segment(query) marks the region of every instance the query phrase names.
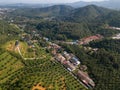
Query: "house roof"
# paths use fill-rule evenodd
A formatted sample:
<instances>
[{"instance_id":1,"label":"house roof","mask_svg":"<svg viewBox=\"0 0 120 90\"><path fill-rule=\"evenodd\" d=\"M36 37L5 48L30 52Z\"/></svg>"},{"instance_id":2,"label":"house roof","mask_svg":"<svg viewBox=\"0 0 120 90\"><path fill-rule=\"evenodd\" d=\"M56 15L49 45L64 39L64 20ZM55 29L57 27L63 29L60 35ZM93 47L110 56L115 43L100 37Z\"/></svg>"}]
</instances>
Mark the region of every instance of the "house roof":
<instances>
[{"instance_id":1,"label":"house roof","mask_svg":"<svg viewBox=\"0 0 120 90\"><path fill-rule=\"evenodd\" d=\"M71 62L74 64L80 64L80 62L78 58L74 56L74 57L71 58L70 61Z\"/></svg>"},{"instance_id":2,"label":"house roof","mask_svg":"<svg viewBox=\"0 0 120 90\"><path fill-rule=\"evenodd\" d=\"M61 54L57 54L56 57L56 59L62 63L66 60L65 57L64 58Z\"/></svg>"},{"instance_id":3,"label":"house roof","mask_svg":"<svg viewBox=\"0 0 120 90\"><path fill-rule=\"evenodd\" d=\"M64 65L68 68L72 70L72 71L76 69L76 67L71 63L69 62L71 61L64 61Z\"/></svg>"},{"instance_id":4,"label":"house roof","mask_svg":"<svg viewBox=\"0 0 120 90\"><path fill-rule=\"evenodd\" d=\"M77 74L79 78L83 81L84 81L88 84L93 85L91 86L95 86L95 84L92 79L88 76L88 74L84 72L79 70Z\"/></svg>"}]
</instances>

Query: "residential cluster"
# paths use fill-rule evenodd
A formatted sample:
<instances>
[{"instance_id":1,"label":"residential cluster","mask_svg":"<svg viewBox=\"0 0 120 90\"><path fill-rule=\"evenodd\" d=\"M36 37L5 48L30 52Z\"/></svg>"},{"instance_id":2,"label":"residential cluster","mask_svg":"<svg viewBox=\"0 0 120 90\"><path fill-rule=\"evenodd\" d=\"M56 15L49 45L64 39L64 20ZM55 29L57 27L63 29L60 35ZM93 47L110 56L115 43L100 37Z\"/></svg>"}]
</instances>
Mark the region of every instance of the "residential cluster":
<instances>
[{"instance_id":1,"label":"residential cluster","mask_svg":"<svg viewBox=\"0 0 120 90\"><path fill-rule=\"evenodd\" d=\"M57 62L61 63L61 65L62 65L71 73L86 86L89 88L91 88L95 86L95 85L94 81L90 78L86 71L87 67L88 66L82 65L81 64L81 63L79 59L80 58L77 58L74 54L70 53L69 53L66 51L61 51L62 49L60 46L54 43L51 43L50 41L50 45L48 47L49 51L51 48L51 52Z\"/></svg>"},{"instance_id":2,"label":"residential cluster","mask_svg":"<svg viewBox=\"0 0 120 90\"><path fill-rule=\"evenodd\" d=\"M4 17L5 19L6 13L13 11L15 9L7 8L0 8L0 19L2 20Z\"/></svg>"},{"instance_id":3,"label":"residential cluster","mask_svg":"<svg viewBox=\"0 0 120 90\"><path fill-rule=\"evenodd\" d=\"M60 64L64 66L64 68L70 72L74 77L86 86L86 87L91 88L95 87L95 83L94 82L89 76L89 74L88 76L86 69L87 71L87 66L85 65L81 65L81 63L78 57L76 57L73 53L69 53L66 51L64 51L62 47L55 43L50 42L48 38L44 37L41 39L44 39L48 44L48 46L46 48L50 51L53 56L55 60L56 61L60 63ZM32 34L33 35L25 34L25 33L21 35L21 40L27 42L28 45L33 47L35 46L33 46L34 44L34 43L38 42L38 40L34 40L34 38L32 41L33 36L39 36L39 34L36 34L35 30ZM16 45L18 42L19 41L16 41Z\"/></svg>"}]
</instances>

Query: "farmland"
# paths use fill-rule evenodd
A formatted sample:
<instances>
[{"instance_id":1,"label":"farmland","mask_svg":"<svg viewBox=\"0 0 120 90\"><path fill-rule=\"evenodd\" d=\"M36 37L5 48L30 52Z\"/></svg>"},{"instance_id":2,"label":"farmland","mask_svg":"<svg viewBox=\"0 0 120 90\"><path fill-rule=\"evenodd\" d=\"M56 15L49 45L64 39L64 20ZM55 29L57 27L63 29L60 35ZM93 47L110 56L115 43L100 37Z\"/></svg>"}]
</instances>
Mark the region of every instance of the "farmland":
<instances>
[{"instance_id":1,"label":"farmland","mask_svg":"<svg viewBox=\"0 0 120 90\"><path fill-rule=\"evenodd\" d=\"M20 89L24 90L28 90L32 89L33 90L40 89L40 88L44 90L72 90L77 89L85 90L85 88L63 67L62 68L61 64L57 63L52 57L49 53L47 53L45 49L36 44L38 51L37 53L39 53L39 59L29 60L30 59L26 60L22 59L19 54L13 51L8 51L8 50L4 48L0 50L0 86L2 89L3 90L9 90L7 89L14 90L20 90ZM10 42L9 42L5 45L9 45ZM4 46L6 47L8 46ZM14 52L14 56L13 54ZM41 55L41 59L40 57Z\"/></svg>"},{"instance_id":2,"label":"farmland","mask_svg":"<svg viewBox=\"0 0 120 90\"><path fill-rule=\"evenodd\" d=\"M10 78L15 74L22 68L23 68L24 65L22 64L20 60L11 55L7 52L3 51L4 52L0 51L0 84L6 83L9 79Z\"/></svg>"}]
</instances>

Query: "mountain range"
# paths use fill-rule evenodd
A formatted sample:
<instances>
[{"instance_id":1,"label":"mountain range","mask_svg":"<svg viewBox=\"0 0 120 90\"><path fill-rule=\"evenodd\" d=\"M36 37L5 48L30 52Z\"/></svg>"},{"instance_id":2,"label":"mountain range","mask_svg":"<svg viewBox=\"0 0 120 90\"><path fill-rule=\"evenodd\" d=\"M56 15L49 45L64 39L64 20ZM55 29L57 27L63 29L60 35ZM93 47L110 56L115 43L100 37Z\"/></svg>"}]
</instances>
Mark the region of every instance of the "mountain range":
<instances>
[{"instance_id":1,"label":"mountain range","mask_svg":"<svg viewBox=\"0 0 120 90\"><path fill-rule=\"evenodd\" d=\"M49 38L54 39L64 40L66 37L70 39L78 39L87 36L91 35L98 34L98 33L104 36L110 36L116 33L117 31L107 30L105 30L104 26L107 25L113 26L120 27L120 13L119 11L106 8L94 5L90 5L82 7L76 8L66 5L53 5L55 6L51 6L43 8L19 8L9 14L12 15L13 19L16 18L21 20L18 21L22 21L21 18L24 18L24 22L27 17L26 22L28 23L29 28L26 28L26 30L33 28L33 26L36 27L35 29L39 30L41 34ZM30 22L27 22L28 20L30 20ZM35 19L34 20L34 21L31 20ZM39 25L38 23L39 21ZM113 33L114 31L115 33ZM16 22L16 19L15 20Z\"/></svg>"},{"instance_id":2,"label":"mountain range","mask_svg":"<svg viewBox=\"0 0 120 90\"><path fill-rule=\"evenodd\" d=\"M71 6L75 8L83 7L89 5L95 5L107 8L113 9L120 10L120 0L104 0L106 1L96 2L95 1L89 2L82 1L71 3L66 3L62 4L58 3L59 4L52 4L54 3L50 4L39 4L41 3L35 4L31 4L23 3L9 4L0 4L0 7L4 7L15 8L26 8L24 7L31 8L42 8L55 5L67 5Z\"/></svg>"},{"instance_id":3,"label":"mountain range","mask_svg":"<svg viewBox=\"0 0 120 90\"><path fill-rule=\"evenodd\" d=\"M112 9L118 9L119 11L120 7L120 0L106 0L108 1L95 2L84 2L82 1L69 4L70 5L74 7L78 7L76 8L81 7L93 4L95 5L104 7Z\"/></svg>"},{"instance_id":4,"label":"mountain range","mask_svg":"<svg viewBox=\"0 0 120 90\"><path fill-rule=\"evenodd\" d=\"M97 22L95 21L100 22L105 22L114 23L114 25L119 25L120 12L119 11L106 8L94 5L90 5L82 7L76 8L66 5L53 5L55 6L51 6L43 8L21 8L17 9L9 14L12 15L16 16L35 17L55 17L55 18L63 21L63 20L67 21L78 22L83 22L87 21L86 22L90 21L94 22L93 21Z\"/></svg>"}]
</instances>

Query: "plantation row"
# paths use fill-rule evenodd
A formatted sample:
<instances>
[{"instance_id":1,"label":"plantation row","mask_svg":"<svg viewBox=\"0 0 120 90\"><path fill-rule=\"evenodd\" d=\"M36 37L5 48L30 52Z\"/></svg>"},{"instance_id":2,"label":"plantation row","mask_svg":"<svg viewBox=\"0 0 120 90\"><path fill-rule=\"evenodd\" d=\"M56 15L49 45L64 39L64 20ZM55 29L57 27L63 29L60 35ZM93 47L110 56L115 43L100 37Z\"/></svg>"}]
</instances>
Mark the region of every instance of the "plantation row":
<instances>
[{"instance_id":1,"label":"plantation row","mask_svg":"<svg viewBox=\"0 0 120 90\"><path fill-rule=\"evenodd\" d=\"M9 80L9 83L6 83L5 88L12 90L29 90L33 88L33 86L35 87L36 85L40 83L40 87L41 86L47 90L77 90L81 89L79 90L84 90L84 87L71 75L58 63L51 61L50 58L45 58L47 59L42 60L44 59L38 60L27 60L24 62L26 66L23 68L21 70L22 73L20 73L16 75L16 74L12 76ZM16 80L15 82L15 78L17 78Z\"/></svg>"},{"instance_id":2,"label":"plantation row","mask_svg":"<svg viewBox=\"0 0 120 90\"><path fill-rule=\"evenodd\" d=\"M2 87L2 90L31 90L37 89L38 86L46 89L47 90L85 90L85 89L70 73L63 67L58 63L50 59L52 58L50 54L46 53L46 51L44 50L38 50L39 54L39 56L44 56L44 59L28 60L20 60L16 57L11 55L10 53L6 51L0 50L0 90Z\"/></svg>"},{"instance_id":3,"label":"plantation row","mask_svg":"<svg viewBox=\"0 0 120 90\"><path fill-rule=\"evenodd\" d=\"M7 52L1 50L0 53L0 84L2 84L6 82L8 79L9 81L9 77L10 79L16 72L18 70L23 67L23 64L18 60L16 60L18 59L14 57Z\"/></svg>"}]
</instances>

